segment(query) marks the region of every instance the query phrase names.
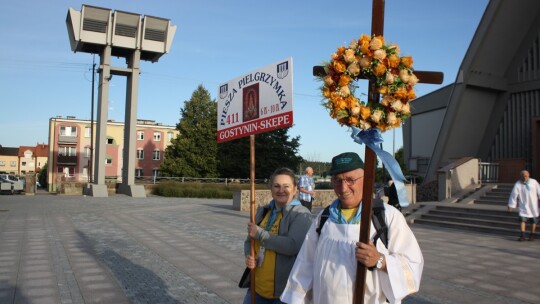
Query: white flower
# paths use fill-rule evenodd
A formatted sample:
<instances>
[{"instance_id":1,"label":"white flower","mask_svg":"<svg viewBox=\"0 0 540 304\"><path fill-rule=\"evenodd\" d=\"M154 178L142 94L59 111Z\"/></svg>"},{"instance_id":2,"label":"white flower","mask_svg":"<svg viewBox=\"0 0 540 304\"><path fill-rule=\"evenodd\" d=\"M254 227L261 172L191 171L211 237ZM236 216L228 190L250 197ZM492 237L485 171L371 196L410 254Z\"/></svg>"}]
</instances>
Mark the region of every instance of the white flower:
<instances>
[{"instance_id":1,"label":"white flower","mask_svg":"<svg viewBox=\"0 0 540 304\"><path fill-rule=\"evenodd\" d=\"M370 117L373 122L378 123L379 123L382 117L383 113L381 110L376 110L372 113L371 117Z\"/></svg>"}]
</instances>

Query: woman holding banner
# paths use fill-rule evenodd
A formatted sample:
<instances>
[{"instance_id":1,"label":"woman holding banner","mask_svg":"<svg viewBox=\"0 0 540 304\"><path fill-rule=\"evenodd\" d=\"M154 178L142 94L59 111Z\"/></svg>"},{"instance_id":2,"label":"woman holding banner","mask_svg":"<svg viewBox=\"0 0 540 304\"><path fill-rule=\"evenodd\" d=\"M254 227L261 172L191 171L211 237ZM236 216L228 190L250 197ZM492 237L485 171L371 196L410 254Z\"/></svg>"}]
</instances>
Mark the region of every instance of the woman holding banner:
<instances>
[{"instance_id":1,"label":"woman holding banner","mask_svg":"<svg viewBox=\"0 0 540 304\"><path fill-rule=\"evenodd\" d=\"M290 272L312 221L311 212L300 203L295 197L297 190L296 178L294 172L287 168L278 168L270 178L269 185L273 199L266 205L258 208L255 217L255 223L249 223L247 228L248 234L244 246L245 261L248 269L255 269L255 303L282 303L279 298L285 287ZM251 239L255 240L255 257L250 256L250 247ZM249 288L243 304L251 304L251 291ZM249 286L248 282L240 282L240 286Z\"/></svg>"}]
</instances>

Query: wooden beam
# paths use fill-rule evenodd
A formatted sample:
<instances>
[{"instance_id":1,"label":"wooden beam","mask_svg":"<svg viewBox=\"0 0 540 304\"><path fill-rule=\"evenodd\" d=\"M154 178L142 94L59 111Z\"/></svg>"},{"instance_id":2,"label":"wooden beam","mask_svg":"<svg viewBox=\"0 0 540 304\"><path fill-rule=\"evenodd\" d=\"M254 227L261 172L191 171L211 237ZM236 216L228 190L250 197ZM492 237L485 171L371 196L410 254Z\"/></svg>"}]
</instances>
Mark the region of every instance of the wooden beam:
<instances>
[{"instance_id":1,"label":"wooden beam","mask_svg":"<svg viewBox=\"0 0 540 304\"><path fill-rule=\"evenodd\" d=\"M419 83L434 84L440 84L444 81L444 76L442 72L424 71L413 71L413 72L417 77L419 79ZM314 66L313 69L313 75L317 77L322 77L326 76L326 72L324 68L324 66ZM361 74L359 77L361 79L366 79L368 78Z\"/></svg>"}]
</instances>

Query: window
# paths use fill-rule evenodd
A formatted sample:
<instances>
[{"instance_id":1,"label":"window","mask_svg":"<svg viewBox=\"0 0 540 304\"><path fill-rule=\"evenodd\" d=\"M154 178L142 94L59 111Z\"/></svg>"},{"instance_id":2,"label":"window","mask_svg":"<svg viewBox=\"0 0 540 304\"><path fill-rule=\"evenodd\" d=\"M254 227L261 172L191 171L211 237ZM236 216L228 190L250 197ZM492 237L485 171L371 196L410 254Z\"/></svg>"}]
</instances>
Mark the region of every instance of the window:
<instances>
[{"instance_id":1,"label":"window","mask_svg":"<svg viewBox=\"0 0 540 304\"><path fill-rule=\"evenodd\" d=\"M16 167L16 162L15 161L11 161L10 164L11 167Z\"/></svg>"},{"instance_id":2,"label":"window","mask_svg":"<svg viewBox=\"0 0 540 304\"><path fill-rule=\"evenodd\" d=\"M90 147L85 147L84 150L84 157L85 157L89 158L90 156Z\"/></svg>"},{"instance_id":3,"label":"window","mask_svg":"<svg viewBox=\"0 0 540 304\"><path fill-rule=\"evenodd\" d=\"M152 176L154 177L158 177L162 176L160 174L160 170L158 169L153 169L152 172Z\"/></svg>"},{"instance_id":4,"label":"window","mask_svg":"<svg viewBox=\"0 0 540 304\"><path fill-rule=\"evenodd\" d=\"M5 166L5 161L0 161L0 166Z\"/></svg>"},{"instance_id":5,"label":"window","mask_svg":"<svg viewBox=\"0 0 540 304\"><path fill-rule=\"evenodd\" d=\"M170 140L171 142L174 137L174 133L172 132L168 132L167 135L169 143L170 142Z\"/></svg>"},{"instance_id":6,"label":"window","mask_svg":"<svg viewBox=\"0 0 540 304\"><path fill-rule=\"evenodd\" d=\"M27 150L24 152L24 157L27 158L32 158L33 153L31 152L33 151Z\"/></svg>"},{"instance_id":7,"label":"window","mask_svg":"<svg viewBox=\"0 0 540 304\"><path fill-rule=\"evenodd\" d=\"M141 159L140 160L144 159L144 150L140 149L138 149L137 152L137 159Z\"/></svg>"},{"instance_id":8,"label":"window","mask_svg":"<svg viewBox=\"0 0 540 304\"><path fill-rule=\"evenodd\" d=\"M154 132L153 137L154 141L161 141L161 133L159 132Z\"/></svg>"},{"instance_id":9,"label":"window","mask_svg":"<svg viewBox=\"0 0 540 304\"><path fill-rule=\"evenodd\" d=\"M106 158L105 163L107 165L112 165L112 158Z\"/></svg>"},{"instance_id":10,"label":"window","mask_svg":"<svg viewBox=\"0 0 540 304\"><path fill-rule=\"evenodd\" d=\"M60 129L60 135L63 136L77 136L77 131L76 127L72 126L61 126Z\"/></svg>"},{"instance_id":11,"label":"window","mask_svg":"<svg viewBox=\"0 0 540 304\"><path fill-rule=\"evenodd\" d=\"M21 164L21 166L26 166L26 162L24 160Z\"/></svg>"},{"instance_id":12,"label":"window","mask_svg":"<svg viewBox=\"0 0 540 304\"><path fill-rule=\"evenodd\" d=\"M109 145L115 144L114 143L114 139L109 137L106 139L106 143Z\"/></svg>"},{"instance_id":13,"label":"window","mask_svg":"<svg viewBox=\"0 0 540 304\"><path fill-rule=\"evenodd\" d=\"M76 148L74 147L68 146L70 147L65 146L63 147L59 147L59 155L64 156L76 156Z\"/></svg>"},{"instance_id":14,"label":"window","mask_svg":"<svg viewBox=\"0 0 540 304\"><path fill-rule=\"evenodd\" d=\"M137 140L144 140L144 131L137 131Z\"/></svg>"},{"instance_id":15,"label":"window","mask_svg":"<svg viewBox=\"0 0 540 304\"><path fill-rule=\"evenodd\" d=\"M153 153L153 160L160 160L160 151L158 150L154 150Z\"/></svg>"},{"instance_id":16,"label":"window","mask_svg":"<svg viewBox=\"0 0 540 304\"><path fill-rule=\"evenodd\" d=\"M143 175L143 170L144 169L138 168L136 169L135 170L135 177L142 177Z\"/></svg>"},{"instance_id":17,"label":"window","mask_svg":"<svg viewBox=\"0 0 540 304\"><path fill-rule=\"evenodd\" d=\"M85 127L85 130L84 137L88 138L91 137L91 127Z\"/></svg>"}]
</instances>

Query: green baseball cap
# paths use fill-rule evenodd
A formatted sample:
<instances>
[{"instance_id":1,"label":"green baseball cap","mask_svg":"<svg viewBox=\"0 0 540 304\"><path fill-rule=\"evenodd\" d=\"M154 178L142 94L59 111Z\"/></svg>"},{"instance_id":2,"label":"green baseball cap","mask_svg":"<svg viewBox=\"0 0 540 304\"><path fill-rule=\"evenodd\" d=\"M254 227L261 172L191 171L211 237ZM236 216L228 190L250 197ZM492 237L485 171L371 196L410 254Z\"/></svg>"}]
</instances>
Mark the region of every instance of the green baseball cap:
<instances>
[{"instance_id":1,"label":"green baseball cap","mask_svg":"<svg viewBox=\"0 0 540 304\"><path fill-rule=\"evenodd\" d=\"M361 168L362 170L364 167L364 163L361 159L357 153L351 152L346 152L336 156L332 158L331 168L329 172L330 175L340 174L341 173L350 171Z\"/></svg>"}]
</instances>

